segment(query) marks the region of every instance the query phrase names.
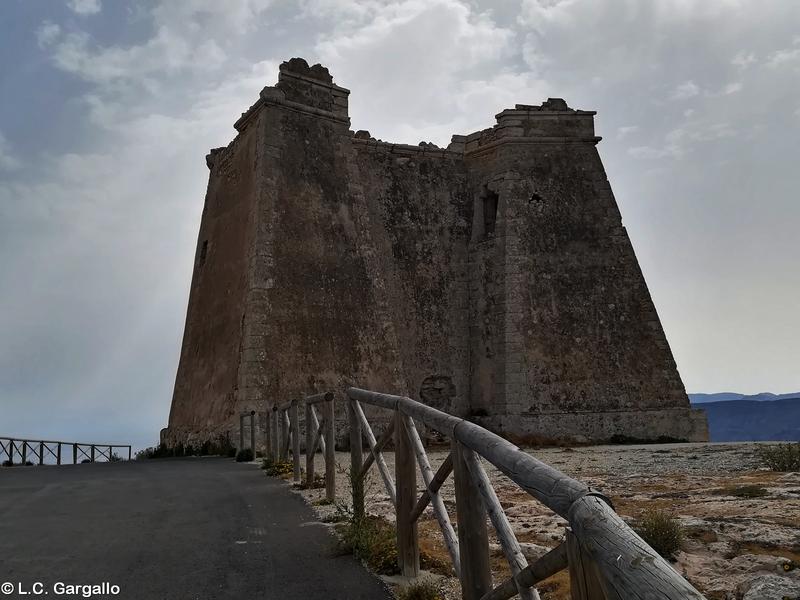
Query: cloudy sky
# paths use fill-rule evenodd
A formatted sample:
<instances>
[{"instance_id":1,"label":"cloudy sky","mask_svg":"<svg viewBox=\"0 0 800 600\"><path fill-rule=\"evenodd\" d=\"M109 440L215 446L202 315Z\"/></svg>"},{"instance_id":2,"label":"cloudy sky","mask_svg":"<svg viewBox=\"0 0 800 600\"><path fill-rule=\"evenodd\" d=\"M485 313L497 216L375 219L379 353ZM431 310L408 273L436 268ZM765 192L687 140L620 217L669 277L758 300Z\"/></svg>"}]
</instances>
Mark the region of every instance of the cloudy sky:
<instances>
[{"instance_id":1,"label":"cloudy sky","mask_svg":"<svg viewBox=\"0 0 800 600\"><path fill-rule=\"evenodd\" d=\"M595 110L601 153L625 221L688 391L788 392L800 389L800 202L800 2L727 0L362 0L237 0L65 1L1 0L0 15L0 434L153 444L167 418L180 345L197 231L208 174L203 155L233 139L233 122L277 76L277 65L294 55L327 65L339 84L351 89L351 123L387 141L448 143L450 135L488 127L501 108L563 96L572 107Z\"/></svg>"}]
</instances>

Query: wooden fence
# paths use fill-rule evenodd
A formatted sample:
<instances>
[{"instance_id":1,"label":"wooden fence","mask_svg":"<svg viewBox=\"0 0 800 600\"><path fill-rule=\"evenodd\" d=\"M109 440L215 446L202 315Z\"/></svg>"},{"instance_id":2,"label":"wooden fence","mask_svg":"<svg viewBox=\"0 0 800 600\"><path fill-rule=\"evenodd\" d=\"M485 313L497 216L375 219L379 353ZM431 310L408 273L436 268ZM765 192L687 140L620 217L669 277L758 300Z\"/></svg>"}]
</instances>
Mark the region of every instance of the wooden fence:
<instances>
[{"instance_id":1,"label":"wooden fence","mask_svg":"<svg viewBox=\"0 0 800 600\"><path fill-rule=\"evenodd\" d=\"M101 458L111 462L114 448L127 449L128 460L131 460L131 446L115 444L98 444L44 440L33 440L5 437L0 437L0 459L3 463L27 465L29 458L34 458L39 466L45 464L45 457L50 456L54 459L57 465L65 464L62 450L64 446L72 448L72 464L78 464L79 455L92 463ZM14 462L17 455L19 456L20 463Z\"/></svg>"},{"instance_id":2,"label":"wooden fence","mask_svg":"<svg viewBox=\"0 0 800 600\"><path fill-rule=\"evenodd\" d=\"M315 458L317 449L320 449L324 457L326 499L332 503L335 499L335 416L334 395L331 391L306 397L300 400L292 400L284 404L274 406L271 415L268 410L267 437L266 447L268 456L275 460L287 460L290 452L292 456L294 482L301 482L301 448L300 405L304 405L304 416L306 468L305 467L306 486L313 487L315 479ZM316 410L316 405L322 405L322 420L320 420Z\"/></svg>"},{"instance_id":3,"label":"wooden fence","mask_svg":"<svg viewBox=\"0 0 800 600\"><path fill-rule=\"evenodd\" d=\"M684 579L615 513L608 498L529 455L504 439L471 422L447 414L411 399L354 388L347 388L354 516L364 516L364 475L375 464L396 512L398 559L402 575L413 577L419 574L417 521L429 503L437 520L466 600L504 600L518 595L524 600L539 599L534 585L562 570L569 569L572 600L704 600L703 596ZM528 564L480 460L487 460L529 494L568 522L565 541L533 563ZM451 453L434 474L414 421L447 436L451 441ZM493 588L490 569L487 516L495 531L513 577ZM393 424L376 440L361 404L367 404L393 411ZM454 478L458 525L456 534L439 491L452 471ZM382 455L382 450L393 438L395 455L394 479ZM417 498L416 462L426 489ZM363 459L362 436L369 444L369 454ZM333 433L326 449L331 452Z\"/></svg>"}]
</instances>

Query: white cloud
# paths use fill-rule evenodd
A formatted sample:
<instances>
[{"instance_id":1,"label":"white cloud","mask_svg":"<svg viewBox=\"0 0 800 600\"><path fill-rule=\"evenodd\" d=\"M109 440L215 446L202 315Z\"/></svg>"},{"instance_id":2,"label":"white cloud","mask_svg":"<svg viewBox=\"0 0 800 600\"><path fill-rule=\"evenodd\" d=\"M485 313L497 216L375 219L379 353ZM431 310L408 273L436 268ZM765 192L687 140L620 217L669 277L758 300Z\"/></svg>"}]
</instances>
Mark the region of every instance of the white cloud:
<instances>
[{"instance_id":1,"label":"white cloud","mask_svg":"<svg viewBox=\"0 0 800 600\"><path fill-rule=\"evenodd\" d=\"M101 11L101 4L100 0L67 0L67 5L71 10L80 15L90 15L98 13Z\"/></svg>"},{"instance_id":2,"label":"white cloud","mask_svg":"<svg viewBox=\"0 0 800 600\"><path fill-rule=\"evenodd\" d=\"M621 140L632 134L639 131L639 127L634 125L632 126L622 126L617 129L616 139Z\"/></svg>"},{"instance_id":3,"label":"white cloud","mask_svg":"<svg viewBox=\"0 0 800 600\"><path fill-rule=\"evenodd\" d=\"M141 86L154 92L180 72L207 72L221 67L230 58L224 48L232 41L252 30L259 21L257 17L270 6L272 0L228 0L224 3L213 0L195 0L188 2L157 2L149 13L154 33L142 42L125 46L117 45L100 46L85 32L71 32L54 46L53 59L58 67L93 83L109 85L131 84ZM52 40L57 37L48 29L44 35Z\"/></svg>"},{"instance_id":4,"label":"white cloud","mask_svg":"<svg viewBox=\"0 0 800 600\"><path fill-rule=\"evenodd\" d=\"M800 46L794 46L796 47L779 50L772 53L767 59L766 63L768 67L775 69L785 67L793 67L796 69L800 68Z\"/></svg>"},{"instance_id":5,"label":"white cloud","mask_svg":"<svg viewBox=\"0 0 800 600\"><path fill-rule=\"evenodd\" d=\"M331 67L336 79L358 92L351 97L351 114L359 117L356 128L370 128L373 134L382 138L413 143L426 139L447 145L450 135L492 125L492 115L515 102L543 100L543 89L534 73L516 71L507 67L515 51L513 31L496 25L488 14L481 13L456 0L405 0L400 2L372 5L362 24L345 27L340 24L333 35L324 35L315 48L322 61ZM392 119L386 119L387 109L392 114Z\"/></svg>"},{"instance_id":6,"label":"white cloud","mask_svg":"<svg viewBox=\"0 0 800 600\"><path fill-rule=\"evenodd\" d=\"M733 82L728 84L723 88L722 93L724 95L728 95L736 93L743 89L743 85L741 81Z\"/></svg>"},{"instance_id":7,"label":"white cloud","mask_svg":"<svg viewBox=\"0 0 800 600\"><path fill-rule=\"evenodd\" d=\"M388 2L379 0L301 0L299 4L301 12L297 17L298 20L307 19L332 19L334 29L351 27L358 24L370 21Z\"/></svg>"},{"instance_id":8,"label":"white cloud","mask_svg":"<svg viewBox=\"0 0 800 600\"><path fill-rule=\"evenodd\" d=\"M50 21L44 21L36 31L37 42L40 48L44 48L54 42L60 35L61 31L61 27L57 24Z\"/></svg>"},{"instance_id":9,"label":"white cloud","mask_svg":"<svg viewBox=\"0 0 800 600\"><path fill-rule=\"evenodd\" d=\"M682 154L677 147L672 146L659 148L648 146L636 146L628 149L628 154L635 158L651 160L653 159L676 158L682 156Z\"/></svg>"},{"instance_id":10,"label":"white cloud","mask_svg":"<svg viewBox=\"0 0 800 600\"><path fill-rule=\"evenodd\" d=\"M741 69L745 69L750 66L756 63L757 61L756 55L752 52L748 52L740 51L734 57L730 63Z\"/></svg>"},{"instance_id":11,"label":"white cloud","mask_svg":"<svg viewBox=\"0 0 800 600\"><path fill-rule=\"evenodd\" d=\"M628 154L636 158L652 160L653 159L679 159L692 152L699 143L709 142L735 136L737 131L725 122L707 124L700 122L687 123L668 132L665 136L662 144L655 146L636 146L628 149Z\"/></svg>"},{"instance_id":12,"label":"white cloud","mask_svg":"<svg viewBox=\"0 0 800 600\"><path fill-rule=\"evenodd\" d=\"M715 91L709 90L704 90L702 95L708 98L716 98L724 96L728 96L740 92L744 87L743 81L735 81L725 84Z\"/></svg>"},{"instance_id":13,"label":"white cloud","mask_svg":"<svg viewBox=\"0 0 800 600\"><path fill-rule=\"evenodd\" d=\"M11 171L20 168L21 164L17 158L13 156L10 145L1 131L0 134L0 170Z\"/></svg>"},{"instance_id":14,"label":"white cloud","mask_svg":"<svg viewBox=\"0 0 800 600\"><path fill-rule=\"evenodd\" d=\"M677 86L671 95L670 98L674 100L685 100L697 96L700 92L700 88L693 81L689 80Z\"/></svg>"},{"instance_id":15,"label":"white cloud","mask_svg":"<svg viewBox=\"0 0 800 600\"><path fill-rule=\"evenodd\" d=\"M224 52L212 38L195 44L166 28L162 28L144 44L128 47L107 47L96 50L91 47L91 40L86 33L70 33L56 46L53 58L57 65L64 70L96 83L108 83L121 80L130 82L147 83L150 75L161 75L178 72L182 70L205 70L217 68L225 62L226 57Z\"/></svg>"}]
</instances>

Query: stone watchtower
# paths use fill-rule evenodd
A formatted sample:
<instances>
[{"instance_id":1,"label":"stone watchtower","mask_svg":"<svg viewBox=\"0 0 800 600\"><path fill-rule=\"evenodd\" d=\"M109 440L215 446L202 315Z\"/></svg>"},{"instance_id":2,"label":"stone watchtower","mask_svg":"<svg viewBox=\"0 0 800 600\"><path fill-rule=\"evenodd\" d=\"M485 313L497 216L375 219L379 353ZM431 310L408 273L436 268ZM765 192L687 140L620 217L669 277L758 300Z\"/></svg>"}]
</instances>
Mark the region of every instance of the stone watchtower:
<instances>
[{"instance_id":1,"label":"stone watchtower","mask_svg":"<svg viewBox=\"0 0 800 600\"><path fill-rule=\"evenodd\" d=\"M642 438L707 439L704 413L692 410L600 161L591 111L573 110L561 99L501 111L494 127L466 136L455 136L446 150L424 142L417 146L387 143L350 129L347 90L334 84L326 68L294 58L281 66L279 78L235 124L238 135L228 147L212 150L207 159L211 172L198 242L184 338L166 438L167 443L196 443L238 427L238 414L324 389L339 391L347 384L414 397L451 413L469 416L501 432L550 439L605 441L615 435Z\"/></svg>"}]
</instances>

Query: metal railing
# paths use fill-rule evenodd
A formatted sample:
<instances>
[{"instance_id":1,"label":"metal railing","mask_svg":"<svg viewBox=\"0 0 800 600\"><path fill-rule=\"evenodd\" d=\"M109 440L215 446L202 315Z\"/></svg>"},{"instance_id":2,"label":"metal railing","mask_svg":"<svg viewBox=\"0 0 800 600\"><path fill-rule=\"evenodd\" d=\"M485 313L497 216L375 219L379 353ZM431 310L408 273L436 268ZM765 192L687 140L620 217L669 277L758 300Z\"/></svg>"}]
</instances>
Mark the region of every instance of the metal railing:
<instances>
[{"instance_id":1,"label":"metal railing","mask_svg":"<svg viewBox=\"0 0 800 600\"><path fill-rule=\"evenodd\" d=\"M28 464L30 458L34 458L37 462L32 464L45 465L45 456L51 456L57 465L65 464L62 450L63 446L72 447L72 464L78 464L79 454L86 460L93 463L99 458L103 458L109 462L115 461L113 450L116 448L127 449L128 456L127 460L131 460L131 445L86 443L45 440L34 440L6 437L0 437L0 460L11 465L18 464L24 465ZM14 462L16 454L20 459L19 463Z\"/></svg>"},{"instance_id":2,"label":"metal railing","mask_svg":"<svg viewBox=\"0 0 800 600\"><path fill-rule=\"evenodd\" d=\"M364 516L364 476L373 464L377 466L387 492L395 508L399 567L403 575L413 577L419 575L418 518L430 503L437 520L466 600L504 600L518 595L524 600L539 600L535 584L567 568L573 600L704 600L703 596L650 547L615 513L608 498L540 461L499 436L471 422L450 415L406 397L395 396L351 387L347 389L354 516ZM529 494L568 522L565 541L529 565L480 460L489 462ZM434 474L415 425L415 420L451 439L451 453ZM495 531L513 577L493 588L491 584L487 516ZM376 440L361 403L393 411L393 425ZM439 491L452 471L454 478L458 525L456 534ZM393 437L395 456L394 480L382 455L382 450ZM426 487L418 499L415 460ZM362 436L367 440L370 455L363 457Z\"/></svg>"},{"instance_id":3,"label":"metal railing","mask_svg":"<svg viewBox=\"0 0 800 600\"><path fill-rule=\"evenodd\" d=\"M274 460L286 460L291 451L293 467L293 478L295 482L301 482L301 449L300 404L304 405L304 416L306 468L305 472L307 488L315 484L315 457L318 447L324 455L326 499L332 503L335 499L336 482L335 477L335 417L334 394L330 392L325 392L290 401L281 405L275 405L267 415L267 455ZM315 407L322 404L322 420L320 420Z\"/></svg>"}]
</instances>

